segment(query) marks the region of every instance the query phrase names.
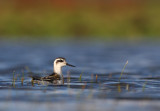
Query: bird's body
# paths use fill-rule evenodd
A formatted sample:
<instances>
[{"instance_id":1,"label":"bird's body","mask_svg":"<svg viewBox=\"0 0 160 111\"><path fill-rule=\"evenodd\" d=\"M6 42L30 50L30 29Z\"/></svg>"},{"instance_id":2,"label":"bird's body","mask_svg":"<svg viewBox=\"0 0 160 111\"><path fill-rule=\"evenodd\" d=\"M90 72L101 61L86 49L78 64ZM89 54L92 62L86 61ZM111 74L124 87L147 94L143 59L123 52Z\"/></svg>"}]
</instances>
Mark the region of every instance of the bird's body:
<instances>
[{"instance_id":1,"label":"bird's body","mask_svg":"<svg viewBox=\"0 0 160 111\"><path fill-rule=\"evenodd\" d=\"M42 77L32 77L33 80L37 82L38 81L42 81L45 82L43 81L55 84L62 84L63 82L63 78L61 78L58 74L54 73L48 76Z\"/></svg>"},{"instance_id":2,"label":"bird's body","mask_svg":"<svg viewBox=\"0 0 160 111\"><path fill-rule=\"evenodd\" d=\"M62 69L61 70L62 67L68 65L69 66L76 67L67 63L65 58L59 57L60 58L56 58L53 64L54 64L53 69L54 72L50 75L49 76L41 77L33 77L32 76L33 80L44 81L49 82L55 84L63 84L64 82L63 78Z\"/></svg>"}]
</instances>

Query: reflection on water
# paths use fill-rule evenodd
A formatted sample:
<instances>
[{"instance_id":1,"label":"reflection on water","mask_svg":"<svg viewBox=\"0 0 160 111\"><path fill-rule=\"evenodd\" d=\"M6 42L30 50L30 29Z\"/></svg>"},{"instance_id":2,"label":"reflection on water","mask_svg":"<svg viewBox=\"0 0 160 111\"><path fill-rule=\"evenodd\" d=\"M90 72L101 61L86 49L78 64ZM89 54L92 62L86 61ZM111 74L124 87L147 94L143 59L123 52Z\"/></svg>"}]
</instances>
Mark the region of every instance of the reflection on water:
<instances>
[{"instance_id":1,"label":"reflection on water","mask_svg":"<svg viewBox=\"0 0 160 111\"><path fill-rule=\"evenodd\" d=\"M159 53L160 46L154 45L134 45L124 44L126 45L118 44L120 45L102 43L84 44L79 43L75 44L71 43L65 43L59 45L51 44L32 44L28 45L11 43L7 44L0 44L0 53L1 51L0 60L0 105L3 110L11 110L16 104L20 104L25 107L25 103L29 107L33 109L38 109L32 106L32 101L36 106L38 103L42 105L39 110L43 109L48 110L51 106L52 103L56 104L63 103L64 107L60 109L62 109L68 106L72 106L72 108L66 108L66 110L96 110L105 110L110 103L112 107L117 104L122 104L122 109L126 109L136 105L137 101L132 104L131 100L160 100L160 87L159 89L160 81L160 51ZM52 71L53 60L56 58L61 56L66 58L68 62L74 63L77 67L75 68L65 67L63 68L64 80L65 84L60 86L55 85L46 83L33 83L29 76L31 73L35 75L42 76L49 75ZM120 75L123 68L127 59L129 62L126 67L121 79L119 80ZM93 109L86 106L86 105L91 106L91 104L97 104L94 106L92 105ZM125 103L124 98L131 102ZM124 101L121 103L115 103L119 100ZM4 105L3 103L8 103L10 107ZM126 107L125 104L129 104L131 106ZM43 102L47 104L46 106L43 106ZM149 103L145 102L146 107ZM57 110L61 107L56 106ZM79 103L83 103L83 105L78 105ZM114 107L110 108L110 109L114 110ZM147 107L154 107L151 105ZM105 101L107 105L103 103ZM15 72L13 75L13 70ZM16 101L13 103L11 102Z\"/></svg>"}]
</instances>

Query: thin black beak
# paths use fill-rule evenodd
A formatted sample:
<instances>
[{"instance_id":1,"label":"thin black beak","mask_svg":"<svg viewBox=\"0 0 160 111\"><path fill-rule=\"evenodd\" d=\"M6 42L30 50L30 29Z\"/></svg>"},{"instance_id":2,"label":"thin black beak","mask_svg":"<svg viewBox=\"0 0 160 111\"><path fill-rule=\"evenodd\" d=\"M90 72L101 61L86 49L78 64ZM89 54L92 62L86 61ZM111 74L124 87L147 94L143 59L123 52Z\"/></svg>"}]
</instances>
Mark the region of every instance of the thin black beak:
<instances>
[{"instance_id":1,"label":"thin black beak","mask_svg":"<svg viewBox=\"0 0 160 111\"><path fill-rule=\"evenodd\" d=\"M76 66L66 63L66 65L73 67L77 67Z\"/></svg>"}]
</instances>

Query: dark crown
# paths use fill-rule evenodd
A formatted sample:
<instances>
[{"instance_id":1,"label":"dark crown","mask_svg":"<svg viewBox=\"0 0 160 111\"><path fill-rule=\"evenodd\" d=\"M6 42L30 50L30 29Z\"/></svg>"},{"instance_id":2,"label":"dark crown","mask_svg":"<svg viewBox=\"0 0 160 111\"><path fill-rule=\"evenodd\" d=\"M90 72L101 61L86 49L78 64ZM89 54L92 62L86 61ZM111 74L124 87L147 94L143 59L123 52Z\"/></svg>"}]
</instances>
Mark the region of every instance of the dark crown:
<instances>
[{"instance_id":1,"label":"dark crown","mask_svg":"<svg viewBox=\"0 0 160 111\"><path fill-rule=\"evenodd\" d=\"M59 57L57 58L55 59L60 59L67 60L63 57Z\"/></svg>"}]
</instances>

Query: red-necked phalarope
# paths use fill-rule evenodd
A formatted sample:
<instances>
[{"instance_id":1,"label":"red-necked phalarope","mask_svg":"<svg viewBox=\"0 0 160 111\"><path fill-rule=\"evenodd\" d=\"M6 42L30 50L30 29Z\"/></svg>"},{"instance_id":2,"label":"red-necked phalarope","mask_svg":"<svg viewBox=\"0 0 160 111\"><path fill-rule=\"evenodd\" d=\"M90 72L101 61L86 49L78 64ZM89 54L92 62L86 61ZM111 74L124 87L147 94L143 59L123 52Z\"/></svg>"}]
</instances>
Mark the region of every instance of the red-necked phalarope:
<instances>
[{"instance_id":1,"label":"red-necked phalarope","mask_svg":"<svg viewBox=\"0 0 160 111\"><path fill-rule=\"evenodd\" d=\"M61 68L62 68L62 67L67 65L68 66L74 67L76 66L67 63L65 58L61 57L59 57L55 59L53 65L53 71L54 71L51 75L43 77L32 77L34 81L35 80L41 81L45 81L55 84L63 84L63 76Z\"/></svg>"}]
</instances>

